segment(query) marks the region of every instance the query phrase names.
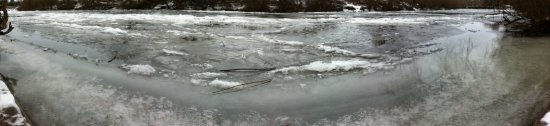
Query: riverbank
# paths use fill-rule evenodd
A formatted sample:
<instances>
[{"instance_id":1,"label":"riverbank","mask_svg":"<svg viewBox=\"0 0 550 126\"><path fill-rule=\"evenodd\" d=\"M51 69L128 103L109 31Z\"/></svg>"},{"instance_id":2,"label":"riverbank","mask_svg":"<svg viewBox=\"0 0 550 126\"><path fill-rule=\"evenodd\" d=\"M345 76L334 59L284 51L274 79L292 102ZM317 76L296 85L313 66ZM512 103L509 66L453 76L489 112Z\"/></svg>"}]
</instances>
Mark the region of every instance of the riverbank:
<instances>
[{"instance_id":1,"label":"riverbank","mask_svg":"<svg viewBox=\"0 0 550 126\"><path fill-rule=\"evenodd\" d=\"M3 126L31 126L31 124L25 115L22 111L20 107L17 103L16 100L7 84L0 80L0 125Z\"/></svg>"}]
</instances>

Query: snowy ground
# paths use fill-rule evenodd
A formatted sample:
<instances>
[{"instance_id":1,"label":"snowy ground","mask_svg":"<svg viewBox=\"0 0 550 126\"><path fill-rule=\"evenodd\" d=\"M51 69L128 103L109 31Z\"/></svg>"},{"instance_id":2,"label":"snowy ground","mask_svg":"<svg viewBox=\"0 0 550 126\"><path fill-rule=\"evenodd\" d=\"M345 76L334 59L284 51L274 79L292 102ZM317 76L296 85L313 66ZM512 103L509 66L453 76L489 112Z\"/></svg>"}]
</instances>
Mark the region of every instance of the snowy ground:
<instances>
[{"instance_id":1,"label":"snowy ground","mask_svg":"<svg viewBox=\"0 0 550 126\"><path fill-rule=\"evenodd\" d=\"M0 121L0 125L5 126L21 126L30 125L26 123L26 119L23 115L20 108L19 107L16 103L15 99L13 95L6 84L2 81L0 79L0 116L1 114Z\"/></svg>"},{"instance_id":2,"label":"snowy ground","mask_svg":"<svg viewBox=\"0 0 550 126\"><path fill-rule=\"evenodd\" d=\"M465 116L459 111L484 116L476 108L483 107L510 92L515 85L494 85L503 82L494 80L485 85L474 85L488 78L501 78L500 74L479 77L474 75L482 72L470 70L476 63L465 66L456 63L472 60L485 62L494 50L493 45L498 37L494 30L478 22L492 10L448 10L450 11L342 13L305 13L283 14L223 12L155 11L91 11L11 12L17 29L2 41L2 57L0 71L20 80L16 96L21 97L23 106L35 122L46 124L127 125L224 125L321 124L365 124L378 125L405 124L450 124L447 120L456 119L465 124L483 123ZM465 59L455 56L445 59L438 56L450 53L457 56L463 52L453 53L451 47L463 47L468 40L475 42L472 56ZM485 102L467 102L471 96L485 90L490 90L478 99ZM497 120L502 118L489 116L482 119ZM217 93L228 88L232 90ZM226 70L239 69L238 72Z\"/></svg>"}]
</instances>

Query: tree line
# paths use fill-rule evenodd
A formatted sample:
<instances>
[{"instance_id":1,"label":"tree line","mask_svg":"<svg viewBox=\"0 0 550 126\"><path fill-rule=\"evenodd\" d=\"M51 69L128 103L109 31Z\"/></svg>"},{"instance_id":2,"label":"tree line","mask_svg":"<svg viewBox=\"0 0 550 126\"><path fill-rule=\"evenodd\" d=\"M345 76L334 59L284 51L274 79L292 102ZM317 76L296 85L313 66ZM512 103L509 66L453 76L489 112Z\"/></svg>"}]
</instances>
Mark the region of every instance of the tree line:
<instances>
[{"instance_id":1,"label":"tree line","mask_svg":"<svg viewBox=\"0 0 550 126\"><path fill-rule=\"evenodd\" d=\"M299 0L23 0L18 9L23 11L28 10L100 10L117 8L118 9L163 9L186 10L216 10L239 11L275 12L297 12L309 10L326 11L334 11L340 7L338 7L344 3L339 0L309 0L305 1ZM306 6L307 3L319 3L319 2L323 4Z\"/></svg>"},{"instance_id":2,"label":"tree line","mask_svg":"<svg viewBox=\"0 0 550 126\"><path fill-rule=\"evenodd\" d=\"M261 12L312 12L335 11L343 11L345 3L351 3L361 5L363 5L362 10L381 11L410 10L417 8L420 9L444 9L467 8L477 8L482 7L480 0L23 0L20 5L19 10L71 10L75 9L86 10L96 10L117 8L120 9L156 9L164 9L187 10L219 10L238 11Z\"/></svg>"}]
</instances>

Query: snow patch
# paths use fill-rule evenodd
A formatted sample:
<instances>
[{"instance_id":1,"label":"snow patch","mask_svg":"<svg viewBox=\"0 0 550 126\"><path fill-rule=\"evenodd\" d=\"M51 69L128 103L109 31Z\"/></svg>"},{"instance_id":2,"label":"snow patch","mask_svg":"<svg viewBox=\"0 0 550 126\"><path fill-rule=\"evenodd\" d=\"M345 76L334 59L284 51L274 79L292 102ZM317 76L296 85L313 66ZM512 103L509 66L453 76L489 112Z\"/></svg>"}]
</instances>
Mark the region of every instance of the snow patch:
<instances>
[{"instance_id":1,"label":"snow patch","mask_svg":"<svg viewBox=\"0 0 550 126\"><path fill-rule=\"evenodd\" d=\"M389 65L388 64L382 63L373 63L356 59L352 59L354 60L342 61L332 61L328 62L320 61L313 62L307 65L299 66L295 66L283 68L271 71L271 73L280 73L287 74L291 72L311 71L316 72L320 72L341 71L349 71L355 69L366 69L370 68L375 69L380 69L385 67Z\"/></svg>"},{"instance_id":2,"label":"snow patch","mask_svg":"<svg viewBox=\"0 0 550 126\"><path fill-rule=\"evenodd\" d=\"M222 89L226 88L230 88L241 85L242 84L238 82L226 81L216 79L216 80L213 81L208 84L210 86L211 86Z\"/></svg>"},{"instance_id":3,"label":"snow patch","mask_svg":"<svg viewBox=\"0 0 550 126\"><path fill-rule=\"evenodd\" d=\"M0 109L2 109L10 107L17 107L15 100L13 96L9 90L9 89L6 84L2 81L0 81Z\"/></svg>"},{"instance_id":4,"label":"snow patch","mask_svg":"<svg viewBox=\"0 0 550 126\"><path fill-rule=\"evenodd\" d=\"M323 45L318 45L317 48L318 49L323 51L327 53L333 53L346 55L350 56L353 55L357 55L356 53L346 50L336 47L327 46Z\"/></svg>"},{"instance_id":5,"label":"snow patch","mask_svg":"<svg viewBox=\"0 0 550 126\"><path fill-rule=\"evenodd\" d=\"M123 64L121 67L124 69L128 70L128 74L135 74L150 75L155 73L156 71L153 67L147 64L145 65L129 65Z\"/></svg>"},{"instance_id":6,"label":"snow patch","mask_svg":"<svg viewBox=\"0 0 550 126\"><path fill-rule=\"evenodd\" d=\"M339 61L325 62L319 61L311 63L308 65L303 66L303 67L305 70L322 72L326 72L335 70L337 71L341 70L344 71L348 71L352 69L359 68L365 65L366 64L370 64L366 61L361 61L357 60L355 61Z\"/></svg>"},{"instance_id":7,"label":"snow patch","mask_svg":"<svg viewBox=\"0 0 550 126\"><path fill-rule=\"evenodd\" d=\"M155 42L153 43L160 44L168 44L170 42L163 41L161 42Z\"/></svg>"},{"instance_id":8,"label":"snow patch","mask_svg":"<svg viewBox=\"0 0 550 126\"><path fill-rule=\"evenodd\" d=\"M105 33L120 34L127 34L128 32L124 30L118 28L106 27L105 28L103 31Z\"/></svg>"},{"instance_id":9,"label":"snow patch","mask_svg":"<svg viewBox=\"0 0 550 126\"><path fill-rule=\"evenodd\" d=\"M355 5L350 3L346 3L346 5L344 5L344 11L343 9L344 12L351 11L356 12L360 12L362 7L358 5ZM350 10L346 8L353 8L353 10Z\"/></svg>"},{"instance_id":10,"label":"snow patch","mask_svg":"<svg viewBox=\"0 0 550 126\"><path fill-rule=\"evenodd\" d=\"M550 112L548 112L548 114L547 112L541 120L541 122L547 123L546 124L546 126L550 126Z\"/></svg>"},{"instance_id":11,"label":"snow patch","mask_svg":"<svg viewBox=\"0 0 550 126\"><path fill-rule=\"evenodd\" d=\"M3 121L11 125L16 126L24 126L26 122L25 121L25 117L23 117L21 113L22 113L19 107L16 103L15 99L13 95L7 86L4 82L0 80L0 110L2 110L2 112L0 112L0 115L2 115L2 120L0 120L1 121ZM10 109L8 108L13 108L17 111L14 113L5 113L6 110L4 109Z\"/></svg>"},{"instance_id":12,"label":"snow patch","mask_svg":"<svg viewBox=\"0 0 550 126\"><path fill-rule=\"evenodd\" d=\"M227 38L231 39L244 40L248 40L248 38L243 36L224 36Z\"/></svg>"}]
</instances>

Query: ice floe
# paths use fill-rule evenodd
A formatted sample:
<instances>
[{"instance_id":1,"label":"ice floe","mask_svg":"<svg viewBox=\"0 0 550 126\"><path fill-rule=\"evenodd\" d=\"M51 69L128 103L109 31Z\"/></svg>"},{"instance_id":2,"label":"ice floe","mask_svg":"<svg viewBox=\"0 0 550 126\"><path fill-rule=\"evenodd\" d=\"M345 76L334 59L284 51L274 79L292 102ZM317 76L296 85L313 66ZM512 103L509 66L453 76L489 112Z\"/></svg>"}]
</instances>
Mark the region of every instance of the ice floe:
<instances>
[{"instance_id":1,"label":"ice floe","mask_svg":"<svg viewBox=\"0 0 550 126\"><path fill-rule=\"evenodd\" d=\"M224 36L227 38L231 39L244 40L248 40L248 38L243 36Z\"/></svg>"},{"instance_id":2,"label":"ice floe","mask_svg":"<svg viewBox=\"0 0 550 126\"><path fill-rule=\"evenodd\" d=\"M128 32L124 30L118 29L120 28L105 27L106 28L102 31L105 33L120 34L127 34Z\"/></svg>"},{"instance_id":3,"label":"ice floe","mask_svg":"<svg viewBox=\"0 0 550 126\"><path fill-rule=\"evenodd\" d=\"M155 42L153 43L160 44L168 44L170 42L162 41L160 42Z\"/></svg>"},{"instance_id":4,"label":"ice floe","mask_svg":"<svg viewBox=\"0 0 550 126\"><path fill-rule=\"evenodd\" d=\"M241 85L241 83L237 82L228 81L220 80L217 79L212 81L207 85L222 89L225 88L230 88Z\"/></svg>"},{"instance_id":5,"label":"ice floe","mask_svg":"<svg viewBox=\"0 0 550 126\"><path fill-rule=\"evenodd\" d=\"M271 73L280 73L287 74L293 72L309 71L316 72L320 72L341 71L349 71L355 69L365 69L369 68L378 69L384 68L389 65L385 63L373 63L356 59L351 59L353 60L343 61L331 61L327 62L323 61L319 61L313 62L309 64L301 66L295 66L283 68L271 71Z\"/></svg>"},{"instance_id":6,"label":"ice floe","mask_svg":"<svg viewBox=\"0 0 550 126\"><path fill-rule=\"evenodd\" d=\"M128 70L128 74L135 74L150 75L154 74L156 71L153 67L147 64L145 65L128 65L124 64L120 67L127 70Z\"/></svg>"},{"instance_id":7,"label":"ice floe","mask_svg":"<svg viewBox=\"0 0 550 126\"><path fill-rule=\"evenodd\" d=\"M327 46L323 45L318 45L316 48L323 51L327 53L333 53L347 55L357 55L356 53L346 50L336 47Z\"/></svg>"}]
</instances>

